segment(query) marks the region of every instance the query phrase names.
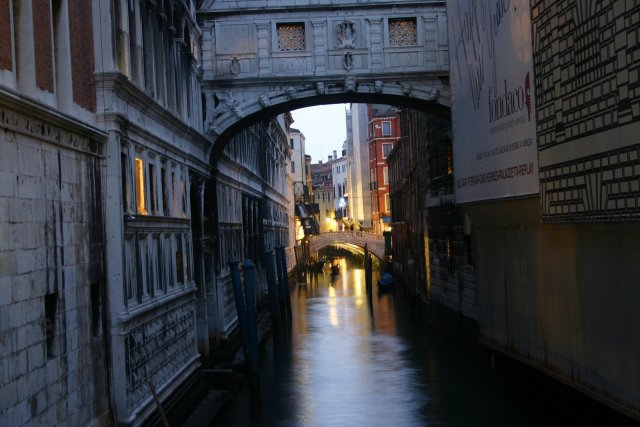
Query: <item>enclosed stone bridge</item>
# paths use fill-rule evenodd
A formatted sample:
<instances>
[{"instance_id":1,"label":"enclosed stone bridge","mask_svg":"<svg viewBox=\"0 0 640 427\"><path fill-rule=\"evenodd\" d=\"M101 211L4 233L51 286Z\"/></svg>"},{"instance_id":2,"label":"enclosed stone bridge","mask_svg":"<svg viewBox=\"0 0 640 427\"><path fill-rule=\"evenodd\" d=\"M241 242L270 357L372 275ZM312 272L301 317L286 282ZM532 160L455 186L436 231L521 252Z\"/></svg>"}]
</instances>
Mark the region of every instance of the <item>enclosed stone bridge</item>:
<instances>
[{"instance_id":1,"label":"enclosed stone bridge","mask_svg":"<svg viewBox=\"0 0 640 427\"><path fill-rule=\"evenodd\" d=\"M316 252L325 247L333 245L341 245L356 246L364 250L365 246L371 253L380 259L384 259L385 247L384 239L381 235L372 233L357 231L346 231L342 232L332 232L324 233L314 236L309 239L309 247L311 251Z\"/></svg>"},{"instance_id":2,"label":"enclosed stone bridge","mask_svg":"<svg viewBox=\"0 0 640 427\"><path fill-rule=\"evenodd\" d=\"M306 106L346 102L369 102L412 107L449 116L450 98L448 83L448 51L445 1L397 1L374 0L365 2L352 0L337 2L330 0L297 1L274 0L234 1L204 0L199 8L198 19L202 29L203 88L206 114L205 129L214 143L212 152L215 157L239 129L257 120Z\"/></svg>"}]
</instances>

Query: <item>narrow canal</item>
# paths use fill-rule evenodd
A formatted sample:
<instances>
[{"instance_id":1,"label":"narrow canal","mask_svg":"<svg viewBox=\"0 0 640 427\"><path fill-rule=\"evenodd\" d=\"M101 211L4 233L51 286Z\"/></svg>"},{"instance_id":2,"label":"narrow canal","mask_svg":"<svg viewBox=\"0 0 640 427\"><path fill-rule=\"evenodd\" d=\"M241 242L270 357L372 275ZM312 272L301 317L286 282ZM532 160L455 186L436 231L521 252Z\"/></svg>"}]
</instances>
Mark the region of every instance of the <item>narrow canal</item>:
<instances>
[{"instance_id":1,"label":"narrow canal","mask_svg":"<svg viewBox=\"0 0 640 427\"><path fill-rule=\"evenodd\" d=\"M369 426L609 426L636 425L631 420L588 398L521 365L497 356L460 335L416 314L399 292L378 293L375 288L371 300L367 297L363 270L350 268L343 260L341 273L333 278L328 271L305 285L296 285L291 294L293 317L291 337L279 343L270 342L262 356L260 375L261 397L254 400L244 388L216 422L215 426Z\"/></svg>"}]
</instances>

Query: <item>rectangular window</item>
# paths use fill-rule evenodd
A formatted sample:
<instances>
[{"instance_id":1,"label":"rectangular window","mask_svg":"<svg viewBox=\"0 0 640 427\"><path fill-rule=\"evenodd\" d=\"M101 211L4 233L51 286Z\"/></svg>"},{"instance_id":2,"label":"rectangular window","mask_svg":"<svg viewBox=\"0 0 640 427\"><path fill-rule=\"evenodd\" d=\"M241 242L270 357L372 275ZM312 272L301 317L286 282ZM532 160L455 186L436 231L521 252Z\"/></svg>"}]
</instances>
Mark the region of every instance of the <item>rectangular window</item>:
<instances>
[{"instance_id":1,"label":"rectangular window","mask_svg":"<svg viewBox=\"0 0 640 427\"><path fill-rule=\"evenodd\" d=\"M185 178L182 176L180 179L180 185L182 204L182 215L185 219L187 215L187 195L185 182Z\"/></svg>"},{"instance_id":2,"label":"rectangular window","mask_svg":"<svg viewBox=\"0 0 640 427\"><path fill-rule=\"evenodd\" d=\"M391 210L391 204L390 193L385 193L385 212L390 212Z\"/></svg>"},{"instance_id":3,"label":"rectangular window","mask_svg":"<svg viewBox=\"0 0 640 427\"><path fill-rule=\"evenodd\" d=\"M166 170L163 166L161 169L161 189L162 193L163 211L164 216L169 216L169 207L168 205L169 201L169 197L167 181L167 175Z\"/></svg>"},{"instance_id":4,"label":"rectangular window","mask_svg":"<svg viewBox=\"0 0 640 427\"><path fill-rule=\"evenodd\" d=\"M391 152L393 147L393 144L391 143L383 143L382 146L383 158L385 158L386 159Z\"/></svg>"},{"instance_id":5,"label":"rectangular window","mask_svg":"<svg viewBox=\"0 0 640 427\"><path fill-rule=\"evenodd\" d=\"M143 215L147 215L147 212L145 200L145 194L144 163L142 159L136 156L135 161L136 190L136 195L137 213Z\"/></svg>"},{"instance_id":6,"label":"rectangular window","mask_svg":"<svg viewBox=\"0 0 640 427\"><path fill-rule=\"evenodd\" d=\"M0 3L0 40L4 40L0 45L0 69L9 70L13 70L13 49L11 37L11 32L13 31L10 7L10 3L5 1Z\"/></svg>"},{"instance_id":7,"label":"rectangular window","mask_svg":"<svg viewBox=\"0 0 640 427\"><path fill-rule=\"evenodd\" d=\"M177 282L181 284L184 283L184 267L183 260L184 262L183 249L182 237L179 233L175 235L177 247L175 254L175 258L177 278Z\"/></svg>"},{"instance_id":8,"label":"rectangular window","mask_svg":"<svg viewBox=\"0 0 640 427\"><path fill-rule=\"evenodd\" d=\"M290 142L291 149L295 149L295 145L293 137L292 139L291 137Z\"/></svg>"},{"instance_id":9,"label":"rectangular window","mask_svg":"<svg viewBox=\"0 0 640 427\"><path fill-rule=\"evenodd\" d=\"M383 121L382 124L382 135L385 136L390 136L392 135L391 130L391 122L389 121Z\"/></svg>"},{"instance_id":10,"label":"rectangular window","mask_svg":"<svg viewBox=\"0 0 640 427\"><path fill-rule=\"evenodd\" d=\"M291 163L291 173L295 173L295 163L293 160Z\"/></svg>"},{"instance_id":11,"label":"rectangular window","mask_svg":"<svg viewBox=\"0 0 640 427\"><path fill-rule=\"evenodd\" d=\"M172 193L172 207L170 211L172 217L178 210L177 204L178 202L178 190L176 176L175 172L172 172L171 177Z\"/></svg>"},{"instance_id":12,"label":"rectangular window","mask_svg":"<svg viewBox=\"0 0 640 427\"><path fill-rule=\"evenodd\" d=\"M383 179L384 185L388 185L389 183L389 172L388 167L384 167L383 170Z\"/></svg>"},{"instance_id":13,"label":"rectangular window","mask_svg":"<svg viewBox=\"0 0 640 427\"><path fill-rule=\"evenodd\" d=\"M149 172L149 179L150 213L154 214L158 211L157 200L157 187L155 169L155 164L150 163L148 168Z\"/></svg>"},{"instance_id":14,"label":"rectangular window","mask_svg":"<svg viewBox=\"0 0 640 427\"><path fill-rule=\"evenodd\" d=\"M389 44L391 47L410 46L417 46L417 24L416 18L393 18L388 20L389 32Z\"/></svg>"},{"instance_id":15,"label":"rectangular window","mask_svg":"<svg viewBox=\"0 0 640 427\"><path fill-rule=\"evenodd\" d=\"M291 51L305 51L305 27L304 23L281 23L276 25L277 36L278 40L278 50L282 52Z\"/></svg>"}]
</instances>

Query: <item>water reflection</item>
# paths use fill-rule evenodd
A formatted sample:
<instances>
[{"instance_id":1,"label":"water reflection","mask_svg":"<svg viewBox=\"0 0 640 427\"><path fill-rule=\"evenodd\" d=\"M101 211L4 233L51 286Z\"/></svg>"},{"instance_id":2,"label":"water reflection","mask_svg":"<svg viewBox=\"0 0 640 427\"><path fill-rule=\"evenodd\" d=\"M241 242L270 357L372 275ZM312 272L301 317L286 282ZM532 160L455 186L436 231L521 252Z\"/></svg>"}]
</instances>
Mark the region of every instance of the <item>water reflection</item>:
<instances>
[{"instance_id":1,"label":"water reflection","mask_svg":"<svg viewBox=\"0 0 640 427\"><path fill-rule=\"evenodd\" d=\"M372 298L367 298L363 270L350 268L343 263L340 274L333 277L328 273L309 278L307 285L298 285L292 292L292 332L290 340L268 347L261 366L261 401L252 405L248 392L243 391L216 425L225 426L425 426L429 425L470 426L599 425L601 417L616 425L627 424L629 420L595 408L596 404L538 375L505 361L495 369L491 369L487 352L457 339L455 333L437 334L424 325L416 328L405 304L400 304L401 298L393 293L377 294L375 288Z\"/></svg>"}]
</instances>

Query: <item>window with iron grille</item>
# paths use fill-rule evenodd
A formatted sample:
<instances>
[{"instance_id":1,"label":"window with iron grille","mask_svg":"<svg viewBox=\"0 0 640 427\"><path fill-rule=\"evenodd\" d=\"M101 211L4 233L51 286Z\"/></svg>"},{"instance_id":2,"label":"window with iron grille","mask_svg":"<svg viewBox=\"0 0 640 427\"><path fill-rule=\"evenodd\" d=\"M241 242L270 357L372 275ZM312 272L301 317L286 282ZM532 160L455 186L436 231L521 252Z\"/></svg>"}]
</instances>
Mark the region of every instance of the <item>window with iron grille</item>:
<instances>
[{"instance_id":1,"label":"window with iron grille","mask_svg":"<svg viewBox=\"0 0 640 427\"><path fill-rule=\"evenodd\" d=\"M416 18L393 18L388 20L389 32L389 43L391 47L406 46L413 46L417 45L417 31Z\"/></svg>"},{"instance_id":2,"label":"window with iron grille","mask_svg":"<svg viewBox=\"0 0 640 427\"><path fill-rule=\"evenodd\" d=\"M278 47L279 51L305 51L305 28L304 23L282 23L276 25L278 41Z\"/></svg>"}]
</instances>

